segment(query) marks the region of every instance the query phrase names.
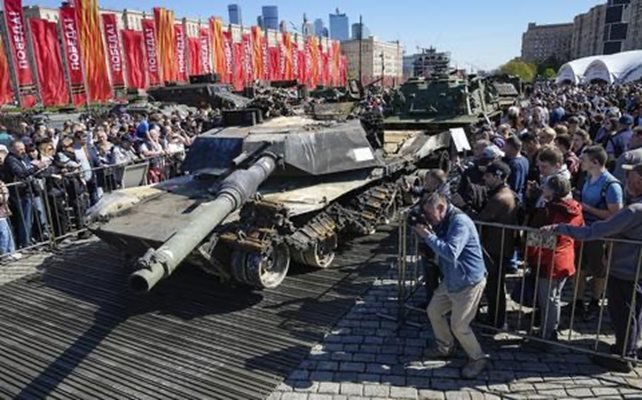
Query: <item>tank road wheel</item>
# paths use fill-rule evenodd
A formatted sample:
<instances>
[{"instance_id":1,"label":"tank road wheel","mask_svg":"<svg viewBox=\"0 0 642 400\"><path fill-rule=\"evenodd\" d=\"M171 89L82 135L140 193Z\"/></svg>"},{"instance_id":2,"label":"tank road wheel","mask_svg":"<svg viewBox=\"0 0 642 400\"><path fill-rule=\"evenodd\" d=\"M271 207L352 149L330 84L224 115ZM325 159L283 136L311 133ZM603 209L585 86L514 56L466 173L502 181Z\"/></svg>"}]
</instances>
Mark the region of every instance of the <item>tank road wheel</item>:
<instances>
[{"instance_id":1,"label":"tank road wheel","mask_svg":"<svg viewBox=\"0 0 642 400\"><path fill-rule=\"evenodd\" d=\"M332 263L335 257L335 252L333 251L337 248L338 242L337 234L335 234L324 240L316 241L297 257L298 261L306 265L322 269L328 268Z\"/></svg>"},{"instance_id":2,"label":"tank road wheel","mask_svg":"<svg viewBox=\"0 0 642 400\"><path fill-rule=\"evenodd\" d=\"M234 277L238 282L261 289L268 288L274 288L280 285L285 278L289 269L290 259L289 247L284 243L273 243L265 250L263 254L255 252L249 252L239 249L234 250L232 258L232 273Z\"/></svg>"},{"instance_id":3,"label":"tank road wheel","mask_svg":"<svg viewBox=\"0 0 642 400\"><path fill-rule=\"evenodd\" d=\"M399 201L397 193L395 193L392 198L390 202L387 206L384 211L382 222L385 225L389 225L396 217L398 209L398 203Z\"/></svg>"}]
</instances>

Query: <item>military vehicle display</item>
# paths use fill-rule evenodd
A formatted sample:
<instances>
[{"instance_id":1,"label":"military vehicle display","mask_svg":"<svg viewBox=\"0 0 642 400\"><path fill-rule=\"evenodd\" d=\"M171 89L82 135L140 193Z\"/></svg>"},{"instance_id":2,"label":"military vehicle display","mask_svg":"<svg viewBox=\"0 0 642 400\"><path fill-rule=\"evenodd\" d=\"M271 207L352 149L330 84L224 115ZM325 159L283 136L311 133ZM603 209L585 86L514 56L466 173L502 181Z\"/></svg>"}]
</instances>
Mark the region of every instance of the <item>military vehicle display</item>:
<instances>
[{"instance_id":1,"label":"military vehicle display","mask_svg":"<svg viewBox=\"0 0 642 400\"><path fill-rule=\"evenodd\" d=\"M399 111L397 115L386 118L383 122L384 128L397 130L406 129L422 129L434 132L439 132L450 128L465 127L475 123L479 118L490 119L494 118L502 112L498 97L493 88L483 79L476 77L470 77L466 79L460 79L452 75L445 75L428 79L421 77L414 77L407 80L399 89L403 96L398 102Z\"/></svg>"},{"instance_id":2,"label":"military vehicle display","mask_svg":"<svg viewBox=\"0 0 642 400\"><path fill-rule=\"evenodd\" d=\"M183 167L189 174L152 186L125 189L108 194L90 212L92 233L131 257L136 270L128 282L134 292L147 292L184 262L196 265L224 280L231 280L258 288L272 288L278 286L287 274L291 260L320 269L331 266L340 238L373 233L379 224L387 223L394 214L401 199L398 181L422 166L427 166L441 155L439 150L449 148L451 139L449 132L433 135L407 133L387 136L385 149L373 149L359 120L341 122L317 120L296 116L276 118L252 127L230 127L214 129L199 136L189 151Z\"/></svg>"},{"instance_id":3,"label":"military vehicle display","mask_svg":"<svg viewBox=\"0 0 642 400\"><path fill-rule=\"evenodd\" d=\"M233 93L229 85L217 83L203 82L198 83L182 84L147 89L147 95L154 101L181 104L194 107L203 108L209 106L213 108L224 109L233 109L244 108L251 100L241 95Z\"/></svg>"}]
</instances>

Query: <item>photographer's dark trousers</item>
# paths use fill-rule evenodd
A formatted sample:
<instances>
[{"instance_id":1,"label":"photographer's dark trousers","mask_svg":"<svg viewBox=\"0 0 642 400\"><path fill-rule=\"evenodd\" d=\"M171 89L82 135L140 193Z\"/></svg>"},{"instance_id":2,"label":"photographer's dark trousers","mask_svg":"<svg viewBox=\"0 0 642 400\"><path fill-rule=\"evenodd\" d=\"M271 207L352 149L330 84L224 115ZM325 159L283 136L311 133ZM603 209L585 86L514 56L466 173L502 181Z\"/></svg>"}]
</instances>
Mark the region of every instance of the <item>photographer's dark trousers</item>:
<instances>
[{"instance_id":1,"label":"photographer's dark trousers","mask_svg":"<svg viewBox=\"0 0 642 400\"><path fill-rule=\"evenodd\" d=\"M632 281L627 281L619 279L611 275L608 280L607 295L608 301L607 305L615 333L616 339L615 351L621 355L624 349L624 356L635 357L637 342L642 325L642 281L636 284ZM632 300L635 293L635 307L632 311ZM629 330L627 339L627 326Z\"/></svg>"},{"instance_id":2,"label":"photographer's dark trousers","mask_svg":"<svg viewBox=\"0 0 642 400\"><path fill-rule=\"evenodd\" d=\"M33 224L33 199L27 195L20 197L10 197L10 202L12 206L12 209L16 210L14 216L16 220L18 247L21 248L27 247L31 245L31 235Z\"/></svg>"},{"instance_id":3,"label":"photographer's dark trousers","mask_svg":"<svg viewBox=\"0 0 642 400\"><path fill-rule=\"evenodd\" d=\"M424 275L424 279L426 295L426 300L428 305L432 299L434 292L439 285L441 274L438 266L434 263L433 259L426 256L421 256L421 262L423 267Z\"/></svg>"},{"instance_id":4,"label":"photographer's dark trousers","mask_svg":"<svg viewBox=\"0 0 642 400\"><path fill-rule=\"evenodd\" d=\"M488 307L488 323L495 328L503 328L506 321L506 296L505 283L506 269L494 261L490 259L488 255L484 252L484 260L487 272L487 283L485 289L485 295L487 299Z\"/></svg>"}]
</instances>

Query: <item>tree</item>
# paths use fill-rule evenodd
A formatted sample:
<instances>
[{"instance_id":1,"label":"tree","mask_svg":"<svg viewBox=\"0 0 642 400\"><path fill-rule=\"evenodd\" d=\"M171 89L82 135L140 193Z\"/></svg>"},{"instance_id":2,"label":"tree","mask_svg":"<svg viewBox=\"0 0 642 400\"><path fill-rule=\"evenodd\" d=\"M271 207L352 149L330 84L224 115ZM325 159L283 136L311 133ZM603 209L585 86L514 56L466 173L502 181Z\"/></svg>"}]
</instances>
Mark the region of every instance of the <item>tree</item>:
<instances>
[{"instance_id":1,"label":"tree","mask_svg":"<svg viewBox=\"0 0 642 400\"><path fill-rule=\"evenodd\" d=\"M552 79L556 77L557 75L555 69L549 67L545 69L541 75L546 79Z\"/></svg>"},{"instance_id":2,"label":"tree","mask_svg":"<svg viewBox=\"0 0 642 400\"><path fill-rule=\"evenodd\" d=\"M537 74L537 66L533 64L527 62L518 58L515 58L500 67L500 71L505 74L517 76L522 80L526 82L531 82Z\"/></svg>"}]
</instances>

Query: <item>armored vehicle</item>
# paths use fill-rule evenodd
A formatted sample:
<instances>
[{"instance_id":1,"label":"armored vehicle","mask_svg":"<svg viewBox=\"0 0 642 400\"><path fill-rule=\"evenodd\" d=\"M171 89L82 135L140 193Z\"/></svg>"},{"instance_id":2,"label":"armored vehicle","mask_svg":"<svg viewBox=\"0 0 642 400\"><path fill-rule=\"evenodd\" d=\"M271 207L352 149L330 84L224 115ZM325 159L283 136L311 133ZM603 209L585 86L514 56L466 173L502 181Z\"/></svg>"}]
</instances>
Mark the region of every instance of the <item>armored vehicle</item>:
<instances>
[{"instance_id":1,"label":"armored vehicle","mask_svg":"<svg viewBox=\"0 0 642 400\"><path fill-rule=\"evenodd\" d=\"M446 75L427 79L420 77L409 78L399 89L401 94L397 100L398 114L383 120L384 128L397 130L408 129L422 129L437 132L452 128L465 127L477 122L480 118L491 119L499 115L501 111L499 101L493 89L483 79L476 77L461 79L451 75Z\"/></svg>"},{"instance_id":2,"label":"armored vehicle","mask_svg":"<svg viewBox=\"0 0 642 400\"><path fill-rule=\"evenodd\" d=\"M135 292L146 292L182 264L196 265L221 278L260 288L277 287L286 276L291 260L320 269L331 265L340 238L369 234L392 217L401 199L398 181L439 155L439 150L449 148L451 138L448 132L436 135L406 134L390 137L385 150L373 150L359 119L342 122L313 120L306 117L295 116L276 118L252 127L228 127L211 130L198 137L190 149L184 164L188 174L153 186L125 189L106 195L91 212L91 230L100 238L130 256L136 269L128 283Z\"/></svg>"},{"instance_id":3,"label":"armored vehicle","mask_svg":"<svg viewBox=\"0 0 642 400\"><path fill-rule=\"evenodd\" d=\"M202 83L179 84L171 86L166 86L148 89L147 93L154 101L163 102L172 102L194 107L204 107L209 106L220 109L236 109L245 107L251 100L232 92L229 85L217 83L202 82Z\"/></svg>"}]
</instances>

